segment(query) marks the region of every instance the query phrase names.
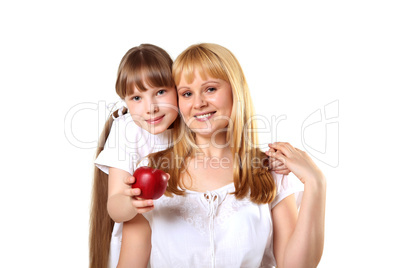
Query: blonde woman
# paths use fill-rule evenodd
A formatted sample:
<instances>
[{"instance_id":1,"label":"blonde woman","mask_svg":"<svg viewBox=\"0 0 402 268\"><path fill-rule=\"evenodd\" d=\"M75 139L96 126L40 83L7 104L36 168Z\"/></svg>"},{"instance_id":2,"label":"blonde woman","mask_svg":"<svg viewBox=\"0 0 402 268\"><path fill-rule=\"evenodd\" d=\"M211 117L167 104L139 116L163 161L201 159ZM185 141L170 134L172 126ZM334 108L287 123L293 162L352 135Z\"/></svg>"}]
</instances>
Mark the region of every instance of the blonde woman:
<instances>
[{"instance_id":1,"label":"blonde woman","mask_svg":"<svg viewBox=\"0 0 402 268\"><path fill-rule=\"evenodd\" d=\"M271 172L267 165L267 156L256 147L257 139L253 117L253 108L247 84L240 65L232 53L224 47L214 44L200 44L191 46L178 56L173 66L173 74L177 89L181 120L177 120L173 130L174 146L149 156L150 165L164 170L171 175L166 195L154 202L154 209L143 214L152 228L152 248L150 260L151 267L315 267L319 263L323 249L326 182L325 177L307 154L286 143L271 144L270 156L285 163L299 180ZM304 184L304 192L298 214L295 196L301 193L300 182Z\"/></svg>"}]
</instances>

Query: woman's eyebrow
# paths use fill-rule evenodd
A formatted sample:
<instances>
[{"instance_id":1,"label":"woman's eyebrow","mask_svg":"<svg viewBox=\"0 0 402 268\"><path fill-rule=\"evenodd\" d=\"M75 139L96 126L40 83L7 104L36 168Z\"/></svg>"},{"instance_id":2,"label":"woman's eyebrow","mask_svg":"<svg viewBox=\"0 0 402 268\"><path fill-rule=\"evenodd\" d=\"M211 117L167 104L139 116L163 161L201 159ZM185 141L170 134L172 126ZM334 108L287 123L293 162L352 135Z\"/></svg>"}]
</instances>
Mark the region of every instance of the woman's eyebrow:
<instances>
[{"instance_id":1,"label":"woman's eyebrow","mask_svg":"<svg viewBox=\"0 0 402 268\"><path fill-rule=\"evenodd\" d=\"M212 80L208 80L210 81L207 81L201 84L201 86L203 86L209 83L219 84L219 81Z\"/></svg>"},{"instance_id":2,"label":"woman's eyebrow","mask_svg":"<svg viewBox=\"0 0 402 268\"><path fill-rule=\"evenodd\" d=\"M177 90L178 91L179 91L183 89L189 89L189 87L187 86L180 86L182 87L178 87Z\"/></svg>"},{"instance_id":3,"label":"woman's eyebrow","mask_svg":"<svg viewBox=\"0 0 402 268\"><path fill-rule=\"evenodd\" d=\"M219 81L212 80L208 80L201 84L201 86L205 86L207 84L211 83L215 84L219 84ZM190 89L190 87L188 86L180 86L182 87L178 87L177 90L178 91L182 90L183 89Z\"/></svg>"}]
</instances>

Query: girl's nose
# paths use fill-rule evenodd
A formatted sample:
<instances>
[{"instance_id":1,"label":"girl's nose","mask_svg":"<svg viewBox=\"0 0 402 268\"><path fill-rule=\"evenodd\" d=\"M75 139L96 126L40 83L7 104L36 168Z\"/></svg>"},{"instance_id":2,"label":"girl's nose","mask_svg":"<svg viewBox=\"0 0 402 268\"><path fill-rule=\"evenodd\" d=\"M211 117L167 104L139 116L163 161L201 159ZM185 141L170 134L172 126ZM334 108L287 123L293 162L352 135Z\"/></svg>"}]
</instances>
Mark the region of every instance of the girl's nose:
<instances>
[{"instance_id":1,"label":"girl's nose","mask_svg":"<svg viewBox=\"0 0 402 268\"><path fill-rule=\"evenodd\" d=\"M154 114L158 112L159 112L159 107L157 103L151 103L148 105L148 109L147 114Z\"/></svg>"}]
</instances>

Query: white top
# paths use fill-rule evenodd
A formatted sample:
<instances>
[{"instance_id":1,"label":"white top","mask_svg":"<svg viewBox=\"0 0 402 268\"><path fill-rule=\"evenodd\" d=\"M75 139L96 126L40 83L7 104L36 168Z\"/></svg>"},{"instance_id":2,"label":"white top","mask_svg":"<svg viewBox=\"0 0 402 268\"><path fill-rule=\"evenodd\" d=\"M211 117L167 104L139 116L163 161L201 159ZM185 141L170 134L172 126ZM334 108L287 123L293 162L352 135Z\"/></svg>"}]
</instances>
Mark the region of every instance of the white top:
<instances>
[{"instance_id":1,"label":"white top","mask_svg":"<svg viewBox=\"0 0 402 268\"><path fill-rule=\"evenodd\" d=\"M145 130L136 125L132 119L131 115L128 113L123 116L120 112L120 116L114 119L110 132L103 151L99 155L95 161L96 166L104 172L109 174L109 167L117 168L126 171L132 175L139 161L150 153L162 150L168 147L169 138L171 134L171 130L167 130L161 134L155 135L151 134ZM109 262L109 267L115 268L117 265L120 253L123 223L115 223L111 239ZM145 163L143 160L141 164Z\"/></svg>"},{"instance_id":2,"label":"white top","mask_svg":"<svg viewBox=\"0 0 402 268\"><path fill-rule=\"evenodd\" d=\"M299 206L303 186L295 176L285 176L272 173L277 187L277 196L271 204L259 205L253 203L248 199L236 200L232 194L234 187L233 183L211 192L202 193L186 190L186 196L179 196L175 195L171 198L164 196L154 202L155 206L154 210L143 214L149 222L152 229L152 248L150 262L151 267L271 267L275 265L272 249L272 226L271 209L284 198L295 193ZM119 168L133 174L139 160L145 157L150 153L166 149L171 132L170 130L158 135L153 135L136 125L129 114L115 118L104 149L95 161L96 166L106 173L110 172L109 167ZM123 223L115 223L111 241L109 267L116 267L120 252Z\"/></svg>"},{"instance_id":3,"label":"white top","mask_svg":"<svg viewBox=\"0 0 402 268\"><path fill-rule=\"evenodd\" d=\"M167 130L160 134L154 135L136 125L129 113L114 119L108 138L105 144L104 149L99 155L95 161L96 166L106 173L109 174L109 167L117 168L126 171L132 175L141 159L143 159L151 153L166 149L169 144L169 139L171 135L171 130ZM140 164L143 165L144 161Z\"/></svg>"},{"instance_id":4,"label":"white top","mask_svg":"<svg viewBox=\"0 0 402 268\"><path fill-rule=\"evenodd\" d=\"M151 211L143 214L150 224L152 231L152 248L150 260L151 267L174 267L178 268L185 267L272 267L276 265L273 253L272 217L271 212L272 208L287 196L296 193L296 200L300 203L303 186L297 178L280 175L272 172L277 188L277 195L271 204L257 205L246 198L238 201L232 193L235 189L232 183L214 191L202 193L186 190L186 196L175 195L171 198L164 196L154 202L155 208Z\"/></svg>"}]
</instances>

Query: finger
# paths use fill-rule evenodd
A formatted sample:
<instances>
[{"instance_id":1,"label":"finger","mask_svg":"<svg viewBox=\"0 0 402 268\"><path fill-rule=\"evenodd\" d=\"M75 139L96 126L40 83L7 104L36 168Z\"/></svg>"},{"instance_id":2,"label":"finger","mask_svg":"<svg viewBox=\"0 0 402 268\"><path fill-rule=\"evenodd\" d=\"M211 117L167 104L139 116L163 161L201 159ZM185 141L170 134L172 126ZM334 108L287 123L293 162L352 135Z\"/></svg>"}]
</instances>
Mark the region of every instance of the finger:
<instances>
[{"instance_id":1,"label":"finger","mask_svg":"<svg viewBox=\"0 0 402 268\"><path fill-rule=\"evenodd\" d=\"M124 190L124 194L127 196L133 197L137 196L141 194L141 189L137 188L134 188L130 189L126 189Z\"/></svg>"},{"instance_id":2,"label":"finger","mask_svg":"<svg viewBox=\"0 0 402 268\"><path fill-rule=\"evenodd\" d=\"M302 154L308 154L306 152L297 148L295 148L296 151Z\"/></svg>"},{"instance_id":3,"label":"finger","mask_svg":"<svg viewBox=\"0 0 402 268\"><path fill-rule=\"evenodd\" d=\"M283 170L272 170L276 173L279 174L283 174Z\"/></svg>"},{"instance_id":4,"label":"finger","mask_svg":"<svg viewBox=\"0 0 402 268\"><path fill-rule=\"evenodd\" d=\"M167 173L168 177L168 181L170 179L170 175L171 174Z\"/></svg>"},{"instance_id":5,"label":"finger","mask_svg":"<svg viewBox=\"0 0 402 268\"><path fill-rule=\"evenodd\" d=\"M276 150L272 148L271 148L267 151L265 151L265 153L267 156L269 152L275 152Z\"/></svg>"},{"instance_id":6,"label":"finger","mask_svg":"<svg viewBox=\"0 0 402 268\"><path fill-rule=\"evenodd\" d=\"M141 208L137 209L137 213L141 214L144 213L148 212L154 209L154 206L150 206L150 207Z\"/></svg>"},{"instance_id":7,"label":"finger","mask_svg":"<svg viewBox=\"0 0 402 268\"><path fill-rule=\"evenodd\" d=\"M135 182L135 178L133 176L129 176L125 178L124 181L125 184L129 184L130 185L134 183Z\"/></svg>"},{"instance_id":8,"label":"finger","mask_svg":"<svg viewBox=\"0 0 402 268\"><path fill-rule=\"evenodd\" d=\"M265 155L269 156L269 154L275 152L275 150L273 149L271 149L268 151L263 152L265 153ZM270 158L268 159L274 158L272 156L267 158Z\"/></svg>"},{"instance_id":9,"label":"finger","mask_svg":"<svg viewBox=\"0 0 402 268\"><path fill-rule=\"evenodd\" d=\"M286 164L286 157L282 152L278 150L279 151L273 152L268 152L268 156L273 157L285 164Z\"/></svg>"},{"instance_id":10,"label":"finger","mask_svg":"<svg viewBox=\"0 0 402 268\"><path fill-rule=\"evenodd\" d=\"M272 160L270 163L272 168L276 168L284 165L283 164L281 161L280 161L276 159Z\"/></svg>"},{"instance_id":11,"label":"finger","mask_svg":"<svg viewBox=\"0 0 402 268\"><path fill-rule=\"evenodd\" d=\"M281 151L282 153L283 154L287 156L290 152L288 148L287 148L283 142L274 142L276 143L269 144L270 148L272 148L276 150L277 151Z\"/></svg>"},{"instance_id":12,"label":"finger","mask_svg":"<svg viewBox=\"0 0 402 268\"><path fill-rule=\"evenodd\" d=\"M153 206L153 201L152 199L142 200L138 200L134 199L132 202L132 204L135 208L140 209Z\"/></svg>"},{"instance_id":13,"label":"finger","mask_svg":"<svg viewBox=\"0 0 402 268\"><path fill-rule=\"evenodd\" d=\"M276 142L272 145L277 147L272 147L278 149L276 150L281 150L283 154L287 156L288 157L291 155L289 154L296 152L296 148L291 145L290 143L286 142Z\"/></svg>"},{"instance_id":14,"label":"finger","mask_svg":"<svg viewBox=\"0 0 402 268\"><path fill-rule=\"evenodd\" d=\"M284 163L279 159L275 157L270 157L272 158L271 161L272 164L277 166L284 165Z\"/></svg>"},{"instance_id":15,"label":"finger","mask_svg":"<svg viewBox=\"0 0 402 268\"><path fill-rule=\"evenodd\" d=\"M288 175L290 172L291 171L287 169L285 170L273 170L275 173L283 175Z\"/></svg>"},{"instance_id":16,"label":"finger","mask_svg":"<svg viewBox=\"0 0 402 268\"><path fill-rule=\"evenodd\" d=\"M283 165L277 165L272 167L273 170L284 170L288 168L286 166L282 164Z\"/></svg>"}]
</instances>

